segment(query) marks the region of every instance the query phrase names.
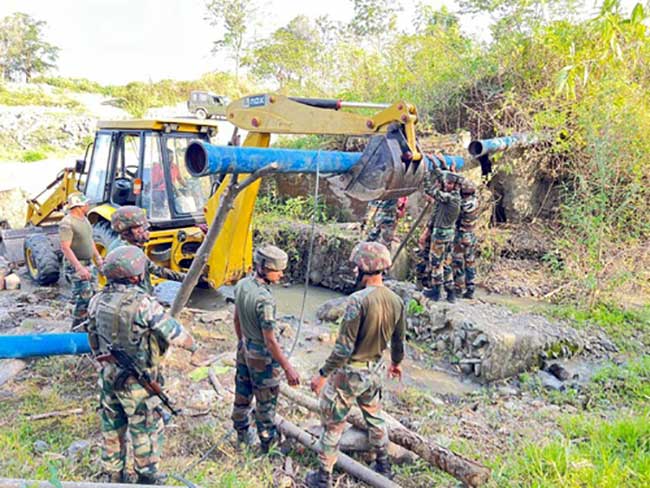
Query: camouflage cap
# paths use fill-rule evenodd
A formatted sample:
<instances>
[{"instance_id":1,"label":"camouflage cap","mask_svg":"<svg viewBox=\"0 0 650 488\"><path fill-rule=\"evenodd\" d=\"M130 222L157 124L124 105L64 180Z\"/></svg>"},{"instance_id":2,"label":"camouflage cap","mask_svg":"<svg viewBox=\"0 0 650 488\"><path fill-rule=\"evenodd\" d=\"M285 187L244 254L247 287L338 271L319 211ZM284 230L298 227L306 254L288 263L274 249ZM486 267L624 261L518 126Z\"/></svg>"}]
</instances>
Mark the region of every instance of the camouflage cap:
<instances>
[{"instance_id":1,"label":"camouflage cap","mask_svg":"<svg viewBox=\"0 0 650 488\"><path fill-rule=\"evenodd\" d=\"M254 263L262 266L272 271L282 271L287 268L288 260L288 256L286 252L275 246L268 244L266 244L256 248L253 259Z\"/></svg>"},{"instance_id":2,"label":"camouflage cap","mask_svg":"<svg viewBox=\"0 0 650 488\"><path fill-rule=\"evenodd\" d=\"M475 183L465 177L465 178L462 179L461 184L461 193L467 195L471 195L475 193L477 189Z\"/></svg>"},{"instance_id":3,"label":"camouflage cap","mask_svg":"<svg viewBox=\"0 0 650 488\"><path fill-rule=\"evenodd\" d=\"M90 203L89 199L82 193L76 192L69 195L67 199L67 203L66 205L68 209L74 208L75 207L84 206Z\"/></svg>"},{"instance_id":4,"label":"camouflage cap","mask_svg":"<svg viewBox=\"0 0 650 488\"><path fill-rule=\"evenodd\" d=\"M108 280L118 280L136 276L141 276L144 272L147 259L144 253L136 246L127 245L116 248L107 255L104 261L102 272Z\"/></svg>"},{"instance_id":5,"label":"camouflage cap","mask_svg":"<svg viewBox=\"0 0 650 488\"><path fill-rule=\"evenodd\" d=\"M123 206L117 209L111 216L111 225L114 230L119 233L125 232L126 230L140 226L148 227L148 221L144 210L136 206L129 205L127 206Z\"/></svg>"},{"instance_id":6,"label":"camouflage cap","mask_svg":"<svg viewBox=\"0 0 650 488\"><path fill-rule=\"evenodd\" d=\"M380 271L390 268L392 261L388 248L384 245L378 242L360 242L353 249L349 260L356 265L361 271L369 273Z\"/></svg>"}]
</instances>

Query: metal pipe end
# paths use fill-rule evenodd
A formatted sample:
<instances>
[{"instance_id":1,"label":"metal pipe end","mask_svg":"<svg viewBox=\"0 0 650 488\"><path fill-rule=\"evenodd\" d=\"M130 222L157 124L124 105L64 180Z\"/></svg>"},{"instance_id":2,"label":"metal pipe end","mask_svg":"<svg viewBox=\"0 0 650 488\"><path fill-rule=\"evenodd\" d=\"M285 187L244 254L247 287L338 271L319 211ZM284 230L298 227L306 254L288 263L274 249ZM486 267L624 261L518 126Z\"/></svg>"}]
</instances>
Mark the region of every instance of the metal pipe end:
<instances>
[{"instance_id":1,"label":"metal pipe end","mask_svg":"<svg viewBox=\"0 0 650 488\"><path fill-rule=\"evenodd\" d=\"M483 145L481 141L479 140L473 140L475 141L471 141L468 147L468 152L474 157L479 157L483 152Z\"/></svg>"},{"instance_id":2,"label":"metal pipe end","mask_svg":"<svg viewBox=\"0 0 650 488\"><path fill-rule=\"evenodd\" d=\"M206 150L202 142L194 141L188 145L185 155L185 162L188 172L193 176L203 176L207 168L208 158Z\"/></svg>"}]
</instances>

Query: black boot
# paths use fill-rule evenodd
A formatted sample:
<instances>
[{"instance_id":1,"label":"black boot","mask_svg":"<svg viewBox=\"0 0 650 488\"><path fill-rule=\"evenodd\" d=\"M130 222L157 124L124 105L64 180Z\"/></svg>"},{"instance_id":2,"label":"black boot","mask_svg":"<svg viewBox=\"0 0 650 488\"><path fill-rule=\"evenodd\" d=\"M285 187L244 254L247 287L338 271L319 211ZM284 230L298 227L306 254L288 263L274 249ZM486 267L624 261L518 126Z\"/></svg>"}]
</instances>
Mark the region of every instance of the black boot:
<instances>
[{"instance_id":1,"label":"black boot","mask_svg":"<svg viewBox=\"0 0 650 488\"><path fill-rule=\"evenodd\" d=\"M456 299L456 296L454 288L448 288L446 289L446 293L447 301L450 303L455 303Z\"/></svg>"},{"instance_id":2,"label":"black boot","mask_svg":"<svg viewBox=\"0 0 650 488\"><path fill-rule=\"evenodd\" d=\"M393 480L393 474L390 461L389 460L387 452L384 451L377 454L377 457L373 467L374 471L389 479Z\"/></svg>"},{"instance_id":3,"label":"black boot","mask_svg":"<svg viewBox=\"0 0 650 488\"><path fill-rule=\"evenodd\" d=\"M137 484L152 485L165 485L168 479L167 475L159 472L155 472L150 474L138 474Z\"/></svg>"},{"instance_id":4,"label":"black boot","mask_svg":"<svg viewBox=\"0 0 650 488\"><path fill-rule=\"evenodd\" d=\"M440 299L441 286L439 285L433 285L431 288L424 291L423 295L427 298L434 301L439 301Z\"/></svg>"},{"instance_id":5,"label":"black boot","mask_svg":"<svg viewBox=\"0 0 650 488\"><path fill-rule=\"evenodd\" d=\"M330 473L320 468L318 469L320 470L309 472L305 480L305 484L310 488L331 488L332 484L331 473Z\"/></svg>"},{"instance_id":6,"label":"black boot","mask_svg":"<svg viewBox=\"0 0 650 488\"><path fill-rule=\"evenodd\" d=\"M122 483L126 481L122 471L116 472L104 472L100 477L100 483Z\"/></svg>"},{"instance_id":7,"label":"black boot","mask_svg":"<svg viewBox=\"0 0 650 488\"><path fill-rule=\"evenodd\" d=\"M269 438L264 438L260 437L260 448L262 453L264 454L268 454L271 449L279 444L279 439L277 435Z\"/></svg>"},{"instance_id":8,"label":"black boot","mask_svg":"<svg viewBox=\"0 0 650 488\"><path fill-rule=\"evenodd\" d=\"M474 289L473 287L471 288L467 288L463 296L463 298L468 299L473 299L474 297Z\"/></svg>"},{"instance_id":9,"label":"black boot","mask_svg":"<svg viewBox=\"0 0 650 488\"><path fill-rule=\"evenodd\" d=\"M252 446L255 442L255 437L253 433L250 429L243 430L237 431L237 445L238 449L243 449L243 448Z\"/></svg>"}]
</instances>

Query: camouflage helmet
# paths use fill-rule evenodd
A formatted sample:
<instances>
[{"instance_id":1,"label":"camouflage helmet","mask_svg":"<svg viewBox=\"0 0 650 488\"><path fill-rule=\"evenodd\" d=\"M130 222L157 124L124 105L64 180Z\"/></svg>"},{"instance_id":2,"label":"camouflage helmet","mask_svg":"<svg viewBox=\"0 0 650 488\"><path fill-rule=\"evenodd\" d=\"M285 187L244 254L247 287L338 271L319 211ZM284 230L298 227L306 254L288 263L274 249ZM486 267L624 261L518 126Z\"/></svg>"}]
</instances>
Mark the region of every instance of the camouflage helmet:
<instances>
[{"instance_id":1,"label":"camouflage helmet","mask_svg":"<svg viewBox=\"0 0 650 488\"><path fill-rule=\"evenodd\" d=\"M111 225L113 230L119 233L123 233L129 229L140 226L148 227L148 221L144 210L135 206L129 205L127 206L123 206L117 209L111 216Z\"/></svg>"},{"instance_id":2,"label":"camouflage helmet","mask_svg":"<svg viewBox=\"0 0 650 488\"><path fill-rule=\"evenodd\" d=\"M69 210L75 207L84 206L90 203L88 198L84 194L79 192L76 192L69 195L67 199L67 203L66 205Z\"/></svg>"},{"instance_id":3,"label":"camouflage helmet","mask_svg":"<svg viewBox=\"0 0 650 488\"><path fill-rule=\"evenodd\" d=\"M443 182L448 183L455 183L459 181L459 176L451 171L446 170L442 170L442 178Z\"/></svg>"},{"instance_id":4,"label":"camouflage helmet","mask_svg":"<svg viewBox=\"0 0 650 488\"><path fill-rule=\"evenodd\" d=\"M388 269L392 264L392 260L388 248L384 245L378 242L360 242L353 249L349 260L356 265L360 270L367 273L371 273Z\"/></svg>"},{"instance_id":5,"label":"camouflage helmet","mask_svg":"<svg viewBox=\"0 0 650 488\"><path fill-rule=\"evenodd\" d=\"M255 264L272 271L282 271L287 268L288 260L288 256L286 252L275 246L268 244L257 247L254 253L253 260Z\"/></svg>"},{"instance_id":6,"label":"camouflage helmet","mask_svg":"<svg viewBox=\"0 0 650 488\"><path fill-rule=\"evenodd\" d=\"M135 246L128 245L116 248L107 255L104 261L102 272L108 280L119 280L137 276L141 276L144 272L147 259L142 250Z\"/></svg>"},{"instance_id":7,"label":"camouflage helmet","mask_svg":"<svg viewBox=\"0 0 650 488\"><path fill-rule=\"evenodd\" d=\"M463 178L461 182L461 193L465 195L474 195L477 189L475 183L471 181L471 180L467 178Z\"/></svg>"}]
</instances>

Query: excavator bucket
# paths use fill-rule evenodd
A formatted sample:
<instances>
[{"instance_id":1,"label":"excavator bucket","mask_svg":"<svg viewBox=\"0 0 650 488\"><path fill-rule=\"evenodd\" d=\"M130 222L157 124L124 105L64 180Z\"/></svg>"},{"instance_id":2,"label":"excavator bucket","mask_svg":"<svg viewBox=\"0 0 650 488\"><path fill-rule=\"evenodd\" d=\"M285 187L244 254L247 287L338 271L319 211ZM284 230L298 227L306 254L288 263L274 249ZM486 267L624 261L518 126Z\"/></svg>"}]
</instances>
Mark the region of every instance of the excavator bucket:
<instances>
[{"instance_id":1,"label":"excavator bucket","mask_svg":"<svg viewBox=\"0 0 650 488\"><path fill-rule=\"evenodd\" d=\"M401 140L402 133L389 131L386 136L380 135L371 138L358 163L346 174L340 177L345 186L344 191L350 197L362 201L394 199L411 194L419 189L426 172L426 164L424 160L416 161L412 159L412 155L405 140Z\"/></svg>"}]
</instances>

